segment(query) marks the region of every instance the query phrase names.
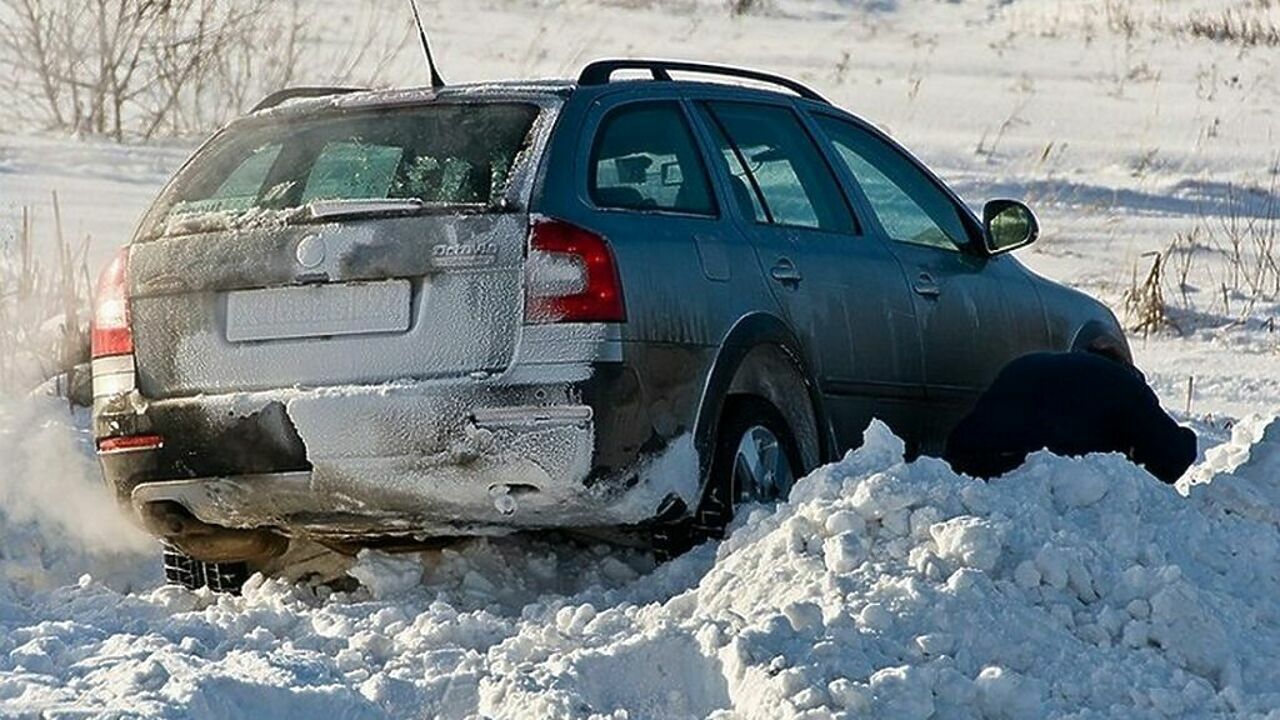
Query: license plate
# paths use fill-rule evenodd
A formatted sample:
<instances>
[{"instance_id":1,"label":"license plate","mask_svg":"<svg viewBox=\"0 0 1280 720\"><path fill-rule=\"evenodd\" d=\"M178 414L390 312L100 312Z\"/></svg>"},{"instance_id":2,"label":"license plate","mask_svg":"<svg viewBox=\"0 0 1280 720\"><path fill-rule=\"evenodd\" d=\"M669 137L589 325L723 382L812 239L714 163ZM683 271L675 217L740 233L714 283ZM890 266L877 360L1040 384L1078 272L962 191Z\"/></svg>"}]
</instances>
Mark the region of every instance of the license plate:
<instances>
[{"instance_id":1,"label":"license plate","mask_svg":"<svg viewBox=\"0 0 1280 720\"><path fill-rule=\"evenodd\" d=\"M409 329L411 288L408 280L395 280L386 282L321 285L230 292L227 296L227 339L232 342L240 342L359 334L404 332Z\"/></svg>"}]
</instances>

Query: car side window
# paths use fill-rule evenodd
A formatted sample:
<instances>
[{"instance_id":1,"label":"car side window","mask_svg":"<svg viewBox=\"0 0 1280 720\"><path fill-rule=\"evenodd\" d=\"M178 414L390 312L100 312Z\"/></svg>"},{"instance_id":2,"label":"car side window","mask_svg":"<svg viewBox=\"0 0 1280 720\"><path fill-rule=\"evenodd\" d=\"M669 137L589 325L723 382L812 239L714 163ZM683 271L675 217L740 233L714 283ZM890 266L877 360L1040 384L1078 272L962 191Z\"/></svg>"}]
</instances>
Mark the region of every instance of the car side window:
<instances>
[{"instance_id":1,"label":"car side window","mask_svg":"<svg viewBox=\"0 0 1280 720\"><path fill-rule=\"evenodd\" d=\"M957 251L970 243L970 236L959 209L949 196L908 158L890 144L868 131L853 124L827 116L816 115L817 121L858 183L882 227L892 241Z\"/></svg>"},{"instance_id":2,"label":"car side window","mask_svg":"<svg viewBox=\"0 0 1280 720\"><path fill-rule=\"evenodd\" d=\"M630 104L611 111L602 122L594 142L589 169L589 189L591 198L596 207L631 210L662 210L714 216L715 209L705 168L688 124L679 105L674 102L658 101Z\"/></svg>"},{"instance_id":3,"label":"car side window","mask_svg":"<svg viewBox=\"0 0 1280 720\"><path fill-rule=\"evenodd\" d=\"M768 223L770 219L758 193L754 188L755 180L747 170L738 156L738 152L717 124L712 123L711 130L716 142L716 148L726 164L730 178L730 192L743 215L761 223Z\"/></svg>"},{"instance_id":4,"label":"car side window","mask_svg":"<svg viewBox=\"0 0 1280 720\"><path fill-rule=\"evenodd\" d=\"M857 224L830 169L816 146L793 111L783 107L732 102L713 102L704 104L733 184L732 190L744 213L760 222L846 233L858 233Z\"/></svg>"}]
</instances>

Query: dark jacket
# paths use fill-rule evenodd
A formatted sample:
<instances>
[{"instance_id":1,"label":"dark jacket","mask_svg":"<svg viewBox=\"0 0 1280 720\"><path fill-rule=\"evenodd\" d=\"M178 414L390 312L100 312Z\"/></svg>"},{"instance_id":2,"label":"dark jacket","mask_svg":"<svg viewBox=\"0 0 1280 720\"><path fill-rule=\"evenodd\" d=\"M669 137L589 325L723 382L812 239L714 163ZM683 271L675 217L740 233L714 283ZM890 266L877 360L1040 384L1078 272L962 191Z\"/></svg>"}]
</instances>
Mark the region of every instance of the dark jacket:
<instances>
[{"instance_id":1,"label":"dark jacket","mask_svg":"<svg viewBox=\"0 0 1280 720\"><path fill-rule=\"evenodd\" d=\"M946 458L956 470L979 477L995 477L1021 465L1029 453L1044 449L1066 456L1113 452L1122 453L1166 483L1175 482L1196 459L1196 437L1192 431L1177 424L1163 409L1137 369L1088 352L1030 354L1009 363L948 438Z\"/></svg>"}]
</instances>

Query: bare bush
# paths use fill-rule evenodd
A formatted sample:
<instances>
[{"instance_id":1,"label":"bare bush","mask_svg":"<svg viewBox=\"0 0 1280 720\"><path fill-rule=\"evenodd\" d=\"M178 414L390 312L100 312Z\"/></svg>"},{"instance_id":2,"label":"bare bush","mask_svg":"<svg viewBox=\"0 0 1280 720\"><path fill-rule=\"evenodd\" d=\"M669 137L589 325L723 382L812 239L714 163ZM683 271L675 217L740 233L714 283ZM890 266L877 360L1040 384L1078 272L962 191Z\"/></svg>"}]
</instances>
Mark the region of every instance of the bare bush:
<instances>
[{"instance_id":1,"label":"bare bush","mask_svg":"<svg viewBox=\"0 0 1280 720\"><path fill-rule=\"evenodd\" d=\"M1141 19L1134 14L1132 4L1121 0L1106 0L1103 7L1104 15L1107 27L1113 32L1123 35L1127 41L1132 41L1137 34L1142 24Z\"/></svg>"},{"instance_id":2,"label":"bare bush","mask_svg":"<svg viewBox=\"0 0 1280 720\"><path fill-rule=\"evenodd\" d=\"M247 109L257 98L286 85L302 81L349 82L362 75L372 81L407 44L408 32L396 32L393 42L382 36L384 27L403 27L371 16L356 24L365 32L352 32L329 57L305 57L308 48L323 46L313 34L318 25L299 0L0 0L0 63L10 71L11 111L27 122L43 128L106 136L119 140L206 132Z\"/></svg>"}]
</instances>

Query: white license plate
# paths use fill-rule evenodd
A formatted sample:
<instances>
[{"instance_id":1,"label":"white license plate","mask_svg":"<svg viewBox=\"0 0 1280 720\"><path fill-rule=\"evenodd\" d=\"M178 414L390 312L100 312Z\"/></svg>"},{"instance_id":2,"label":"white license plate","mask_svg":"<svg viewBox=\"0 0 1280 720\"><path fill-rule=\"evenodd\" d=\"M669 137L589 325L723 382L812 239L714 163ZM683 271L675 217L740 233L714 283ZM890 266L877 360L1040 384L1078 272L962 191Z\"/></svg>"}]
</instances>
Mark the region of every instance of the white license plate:
<instances>
[{"instance_id":1,"label":"white license plate","mask_svg":"<svg viewBox=\"0 0 1280 720\"><path fill-rule=\"evenodd\" d=\"M342 335L403 332L409 329L411 288L408 280L393 280L383 282L303 286L230 292L227 296L227 340L237 342Z\"/></svg>"}]
</instances>

